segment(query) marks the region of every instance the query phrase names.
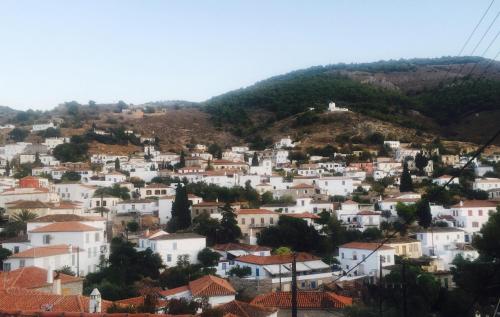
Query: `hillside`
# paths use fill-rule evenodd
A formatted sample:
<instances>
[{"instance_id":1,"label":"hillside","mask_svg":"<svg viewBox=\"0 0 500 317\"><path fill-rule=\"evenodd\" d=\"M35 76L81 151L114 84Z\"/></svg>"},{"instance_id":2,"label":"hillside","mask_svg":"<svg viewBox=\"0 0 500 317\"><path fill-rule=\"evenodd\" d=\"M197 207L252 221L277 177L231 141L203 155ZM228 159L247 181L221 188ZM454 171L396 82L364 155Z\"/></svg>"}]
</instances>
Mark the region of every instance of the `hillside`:
<instances>
[{"instance_id":1,"label":"hillside","mask_svg":"<svg viewBox=\"0 0 500 317\"><path fill-rule=\"evenodd\" d=\"M500 63L476 57L448 57L433 59L418 59L380 62L361 64L342 64L314 67L267 79L245 88L233 91L207 100L204 104L214 123L238 135L246 137L271 129L274 123L299 115L299 125L310 125L316 121L319 113L327 107L328 102L333 100L357 113L392 124L431 134L477 142L483 141L486 136L481 131L481 126L495 126L497 116L482 116L481 120L475 119L484 112L495 112L500 110ZM310 107L315 108L316 113L306 114ZM265 117L257 115L265 112Z\"/></svg>"}]
</instances>

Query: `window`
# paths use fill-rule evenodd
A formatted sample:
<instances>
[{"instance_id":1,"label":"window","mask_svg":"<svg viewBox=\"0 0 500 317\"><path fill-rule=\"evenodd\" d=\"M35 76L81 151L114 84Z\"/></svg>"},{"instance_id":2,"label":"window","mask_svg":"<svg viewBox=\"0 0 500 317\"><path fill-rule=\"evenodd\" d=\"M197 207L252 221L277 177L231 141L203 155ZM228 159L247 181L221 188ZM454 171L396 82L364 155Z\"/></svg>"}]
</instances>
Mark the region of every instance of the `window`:
<instances>
[{"instance_id":1,"label":"window","mask_svg":"<svg viewBox=\"0 0 500 317\"><path fill-rule=\"evenodd\" d=\"M46 234L47 235L43 235L43 244L50 244L50 235Z\"/></svg>"},{"instance_id":2,"label":"window","mask_svg":"<svg viewBox=\"0 0 500 317\"><path fill-rule=\"evenodd\" d=\"M311 281L310 287L313 289L315 289L317 284L316 285L316 281Z\"/></svg>"},{"instance_id":3,"label":"window","mask_svg":"<svg viewBox=\"0 0 500 317\"><path fill-rule=\"evenodd\" d=\"M226 270L227 263L226 265L226 263L222 263L222 269L225 270Z\"/></svg>"},{"instance_id":4,"label":"window","mask_svg":"<svg viewBox=\"0 0 500 317\"><path fill-rule=\"evenodd\" d=\"M468 210L468 216L472 216L472 210Z\"/></svg>"},{"instance_id":5,"label":"window","mask_svg":"<svg viewBox=\"0 0 500 317\"><path fill-rule=\"evenodd\" d=\"M172 255L171 254L167 254L167 262L171 262L172 260Z\"/></svg>"},{"instance_id":6,"label":"window","mask_svg":"<svg viewBox=\"0 0 500 317\"><path fill-rule=\"evenodd\" d=\"M257 277L260 276L260 269L258 268L255 269L255 274Z\"/></svg>"},{"instance_id":7,"label":"window","mask_svg":"<svg viewBox=\"0 0 500 317\"><path fill-rule=\"evenodd\" d=\"M173 250L177 250L177 242L173 242Z\"/></svg>"},{"instance_id":8,"label":"window","mask_svg":"<svg viewBox=\"0 0 500 317\"><path fill-rule=\"evenodd\" d=\"M3 271L7 272L11 270L11 263L5 263L4 261L3 266Z\"/></svg>"},{"instance_id":9,"label":"window","mask_svg":"<svg viewBox=\"0 0 500 317\"><path fill-rule=\"evenodd\" d=\"M255 219L253 218L251 218L251 224L254 225L255 223Z\"/></svg>"},{"instance_id":10,"label":"window","mask_svg":"<svg viewBox=\"0 0 500 317\"><path fill-rule=\"evenodd\" d=\"M98 199L96 202L96 206L99 207L100 206L100 202Z\"/></svg>"},{"instance_id":11,"label":"window","mask_svg":"<svg viewBox=\"0 0 500 317\"><path fill-rule=\"evenodd\" d=\"M99 242L100 240L100 236L99 232L96 232L95 235L95 242Z\"/></svg>"},{"instance_id":12,"label":"window","mask_svg":"<svg viewBox=\"0 0 500 317\"><path fill-rule=\"evenodd\" d=\"M478 216L483 216L483 210L478 210Z\"/></svg>"},{"instance_id":13,"label":"window","mask_svg":"<svg viewBox=\"0 0 500 317\"><path fill-rule=\"evenodd\" d=\"M93 247L93 256L96 257L97 255L97 247L95 247L97 246Z\"/></svg>"},{"instance_id":14,"label":"window","mask_svg":"<svg viewBox=\"0 0 500 317\"><path fill-rule=\"evenodd\" d=\"M264 218L262 216L260 219L260 223L263 225L265 222Z\"/></svg>"},{"instance_id":15,"label":"window","mask_svg":"<svg viewBox=\"0 0 500 317\"><path fill-rule=\"evenodd\" d=\"M24 259L21 259L19 263L19 267L21 268L25 267L25 263L26 264Z\"/></svg>"},{"instance_id":16,"label":"window","mask_svg":"<svg viewBox=\"0 0 500 317\"><path fill-rule=\"evenodd\" d=\"M271 217L270 219L270 223L271 225L274 224L274 218Z\"/></svg>"},{"instance_id":17,"label":"window","mask_svg":"<svg viewBox=\"0 0 500 317\"><path fill-rule=\"evenodd\" d=\"M479 227L479 223L477 222L472 222L472 227L474 228L478 228Z\"/></svg>"},{"instance_id":18,"label":"window","mask_svg":"<svg viewBox=\"0 0 500 317\"><path fill-rule=\"evenodd\" d=\"M357 260L357 256L356 252L353 252L352 258L353 260Z\"/></svg>"},{"instance_id":19,"label":"window","mask_svg":"<svg viewBox=\"0 0 500 317\"><path fill-rule=\"evenodd\" d=\"M245 220L247 219L243 218L242 217L241 222L244 226L245 224L246 221Z\"/></svg>"},{"instance_id":20,"label":"window","mask_svg":"<svg viewBox=\"0 0 500 317\"><path fill-rule=\"evenodd\" d=\"M90 241L90 233L86 233L85 235L85 239L86 243L89 243Z\"/></svg>"},{"instance_id":21,"label":"window","mask_svg":"<svg viewBox=\"0 0 500 317\"><path fill-rule=\"evenodd\" d=\"M72 266L75 266L76 262L76 255L74 254L72 254Z\"/></svg>"},{"instance_id":22,"label":"window","mask_svg":"<svg viewBox=\"0 0 500 317\"><path fill-rule=\"evenodd\" d=\"M344 253L342 251L341 256L341 258L344 259Z\"/></svg>"},{"instance_id":23,"label":"window","mask_svg":"<svg viewBox=\"0 0 500 317\"><path fill-rule=\"evenodd\" d=\"M92 249L90 248L89 247L87 251L88 257L89 258L91 258L92 254Z\"/></svg>"},{"instance_id":24,"label":"window","mask_svg":"<svg viewBox=\"0 0 500 317\"><path fill-rule=\"evenodd\" d=\"M14 254L19 253L20 249L19 246L15 246L14 249Z\"/></svg>"}]
</instances>

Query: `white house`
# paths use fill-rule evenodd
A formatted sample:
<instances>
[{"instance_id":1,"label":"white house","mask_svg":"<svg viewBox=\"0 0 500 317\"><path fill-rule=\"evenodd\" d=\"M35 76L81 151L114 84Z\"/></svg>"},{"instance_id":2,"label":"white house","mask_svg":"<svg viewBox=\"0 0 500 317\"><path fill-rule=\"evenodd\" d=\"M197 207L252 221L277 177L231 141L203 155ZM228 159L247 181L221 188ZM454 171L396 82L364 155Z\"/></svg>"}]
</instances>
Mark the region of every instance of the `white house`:
<instances>
[{"instance_id":1,"label":"white house","mask_svg":"<svg viewBox=\"0 0 500 317\"><path fill-rule=\"evenodd\" d=\"M331 112L345 112L349 111L348 108L337 107L335 103L336 102L330 102L328 105L328 111Z\"/></svg>"},{"instance_id":2,"label":"white house","mask_svg":"<svg viewBox=\"0 0 500 317\"><path fill-rule=\"evenodd\" d=\"M500 188L500 178L477 178L473 183L473 189L476 190L480 190L487 191L491 189L493 189Z\"/></svg>"},{"instance_id":3,"label":"white house","mask_svg":"<svg viewBox=\"0 0 500 317\"><path fill-rule=\"evenodd\" d=\"M462 229L467 233L466 235L465 242L470 242L471 236L479 231L484 224L489 220L489 216L495 212L498 204L497 202L482 200L467 200L465 201L460 201L458 204L451 206L451 215L456 219L455 226Z\"/></svg>"},{"instance_id":4,"label":"white house","mask_svg":"<svg viewBox=\"0 0 500 317\"><path fill-rule=\"evenodd\" d=\"M477 258L479 254L470 244L466 243L467 235L464 231L456 228L446 227L434 227L424 230L420 230L415 232L417 239L422 243L422 254L433 257L438 258L440 268L448 270L456 256L460 254L465 259L473 260Z\"/></svg>"},{"instance_id":5,"label":"white house","mask_svg":"<svg viewBox=\"0 0 500 317\"><path fill-rule=\"evenodd\" d=\"M343 196L350 195L354 190L353 179L345 177L340 177L333 176L329 177L321 177L315 181L316 184L322 193L333 196L334 195L339 195Z\"/></svg>"},{"instance_id":6,"label":"white house","mask_svg":"<svg viewBox=\"0 0 500 317\"><path fill-rule=\"evenodd\" d=\"M250 267L251 271L251 275L247 277L247 279L259 281L268 281L271 285L272 289L275 290L279 288L281 283L282 291L290 291L292 278L291 274L293 257L290 253L289 255L274 255L266 256L246 255L238 257L234 259L235 266L246 267ZM332 281L333 277L330 267L319 258L306 253L297 253L296 258L297 278L297 285L299 289L307 289L312 290L317 289L323 285Z\"/></svg>"},{"instance_id":7,"label":"white house","mask_svg":"<svg viewBox=\"0 0 500 317\"><path fill-rule=\"evenodd\" d=\"M271 248L263 246L254 245L238 243L226 243L224 244L218 244L213 246L212 249L217 252L221 255L217 267L217 275L225 277L228 275L229 270L235 266L234 259L240 256L246 255L265 256L271 256Z\"/></svg>"},{"instance_id":8,"label":"white house","mask_svg":"<svg viewBox=\"0 0 500 317\"><path fill-rule=\"evenodd\" d=\"M366 275L371 277L374 279L378 279L380 272L380 266L382 263L382 267L390 266L395 264L395 249L384 245L379 248L380 244L379 243L357 242L351 242L339 246L339 255L338 259L343 272L349 276L355 276ZM347 273L350 269L354 268L359 262L365 259L367 259L351 272Z\"/></svg>"},{"instance_id":9,"label":"white house","mask_svg":"<svg viewBox=\"0 0 500 317\"><path fill-rule=\"evenodd\" d=\"M385 145L391 148L392 149L398 149L400 146L400 141L390 140L386 140L388 141L384 141L384 145Z\"/></svg>"},{"instance_id":10,"label":"white house","mask_svg":"<svg viewBox=\"0 0 500 317\"><path fill-rule=\"evenodd\" d=\"M42 131L46 130L50 128L53 128L57 127L52 123L54 122L47 122L49 123L45 123L33 124L32 127L31 131L33 132Z\"/></svg>"},{"instance_id":11,"label":"white house","mask_svg":"<svg viewBox=\"0 0 500 317\"><path fill-rule=\"evenodd\" d=\"M409 192L404 192L406 193L401 193L393 197L386 198L378 201L377 203L380 210L383 211L391 211L392 216L396 217L397 215L396 207L399 202L406 205L410 205L414 204L420 200L421 196L419 193Z\"/></svg>"},{"instance_id":12,"label":"white house","mask_svg":"<svg viewBox=\"0 0 500 317\"><path fill-rule=\"evenodd\" d=\"M154 252L159 254L162 258L164 264L168 267L172 267L177 265L177 261L180 256L187 255L190 263L198 263L198 258L197 260L198 253L206 247L206 237L192 233L174 233L170 234L166 233L161 234L157 234L151 237L147 236L139 239L139 243L138 250L144 250L149 248Z\"/></svg>"},{"instance_id":13,"label":"white house","mask_svg":"<svg viewBox=\"0 0 500 317\"><path fill-rule=\"evenodd\" d=\"M281 139L276 143L275 144L275 148L278 149L289 148L293 148L295 145L291 138L288 136L286 137Z\"/></svg>"},{"instance_id":14,"label":"white house","mask_svg":"<svg viewBox=\"0 0 500 317\"><path fill-rule=\"evenodd\" d=\"M70 142L70 138L64 137L53 137L49 138L46 138L44 142L42 144L46 146L48 149L52 150L57 146L66 143Z\"/></svg>"},{"instance_id":15,"label":"white house","mask_svg":"<svg viewBox=\"0 0 500 317\"><path fill-rule=\"evenodd\" d=\"M45 269L45 270L60 269L65 266L69 266L72 270L76 271L77 267L76 259L77 259L78 248L67 244L62 244L58 245L45 246L37 247L33 247L9 256L3 263L3 271L9 271L30 266L34 266ZM79 255L83 257L82 253Z\"/></svg>"},{"instance_id":16,"label":"white house","mask_svg":"<svg viewBox=\"0 0 500 317\"><path fill-rule=\"evenodd\" d=\"M149 215L158 214L158 201L153 199L133 199L135 200L130 200L118 202L116 206L116 213L129 213L133 212L138 213L142 215Z\"/></svg>"},{"instance_id":17,"label":"white house","mask_svg":"<svg viewBox=\"0 0 500 317\"><path fill-rule=\"evenodd\" d=\"M58 196L62 200L67 200L76 201L82 203L82 206L86 211L91 208L91 200L97 188L97 187L79 183L68 183L63 183L53 184L54 191Z\"/></svg>"},{"instance_id":18,"label":"white house","mask_svg":"<svg viewBox=\"0 0 500 317\"><path fill-rule=\"evenodd\" d=\"M449 182L451 180L451 183L449 184L459 184L459 179L458 177L452 178L454 177L450 175L443 175L441 176L433 179L432 182L437 185L442 186L443 186ZM453 178L453 181L452 179Z\"/></svg>"}]
</instances>

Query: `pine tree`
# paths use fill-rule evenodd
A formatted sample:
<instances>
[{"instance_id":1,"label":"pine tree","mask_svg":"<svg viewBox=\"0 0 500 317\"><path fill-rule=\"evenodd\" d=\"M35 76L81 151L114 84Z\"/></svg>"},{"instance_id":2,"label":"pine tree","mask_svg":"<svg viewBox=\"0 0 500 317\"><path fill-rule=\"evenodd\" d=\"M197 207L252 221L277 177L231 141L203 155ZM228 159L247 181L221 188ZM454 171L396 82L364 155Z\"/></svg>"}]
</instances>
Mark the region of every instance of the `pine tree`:
<instances>
[{"instance_id":1,"label":"pine tree","mask_svg":"<svg viewBox=\"0 0 500 317\"><path fill-rule=\"evenodd\" d=\"M172 217L167 226L168 230L171 232L175 232L179 230L187 229L191 224L191 218L189 202L186 187L178 183L177 185L175 199L173 204L171 213Z\"/></svg>"},{"instance_id":2,"label":"pine tree","mask_svg":"<svg viewBox=\"0 0 500 317\"><path fill-rule=\"evenodd\" d=\"M121 167L120 166L120 160L117 158L116 158L114 163L115 167L115 171L119 171Z\"/></svg>"},{"instance_id":3,"label":"pine tree","mask_svg":"<svg viewBox=\"0 0 500 317\"><path fill-rule=\"evenodd\" d=\"M409 172L407 163L405 162L403 167L403 171L401 176L400 179L400 188L399 186L400 192L409 192L413 191L413 185L410 173Z\"/></svg>"},{"instance_id":4,"label":"pine tree","mask_svg":"<svg viewBox=\"0 0 500 317\"><path fill-rule=\"evenodd\" d=\"M221 229L217 235L217 243L223 243L236 242L242 235L241 229L238 225L235 212L229 203L227 203L221 208L222 214L221 225Z\"/></svg>"},{"instance_id":5,"label":"pine tree","mask_svg":"<svg viewBox=\"0 0 500 317\"><path fill-rule=\"evenodd\" d=\"M251 165L254 166L259 166L259 161L258 157L257 152L254 152L252 159Z\"/></svg>"},{"instance_id":6,"label":"pine tree","mask_svg":"<svg viewBox=\"0 0 500 317\"><path fill-rule=\"evenodd\" d=\"M179 164L179 168L181 168L185 167L185 156L184 151L181 151L180 156Z\"/></svg>"},{"instance_id":7,"label":"pine tree","mask_svg":"<svg viewBox=\"0 0 500 317\"><path fill-rule=\"evenodd\" d=\"M41 165L40 155L39 152L36 152L35 155L35 159L34 164L37 166Z\"/></svg>"},{"instance_id":8,"label":"pine tree","mask_svg":"<svg viewBox=\"0 0 500 317\"><path fill-rule=\"evenodd\" d=\"M423 173L424 169L428 164L429 159L421 152L419 152L415 157L415 164L421 173Z\"/></svg>"}]
</instances>

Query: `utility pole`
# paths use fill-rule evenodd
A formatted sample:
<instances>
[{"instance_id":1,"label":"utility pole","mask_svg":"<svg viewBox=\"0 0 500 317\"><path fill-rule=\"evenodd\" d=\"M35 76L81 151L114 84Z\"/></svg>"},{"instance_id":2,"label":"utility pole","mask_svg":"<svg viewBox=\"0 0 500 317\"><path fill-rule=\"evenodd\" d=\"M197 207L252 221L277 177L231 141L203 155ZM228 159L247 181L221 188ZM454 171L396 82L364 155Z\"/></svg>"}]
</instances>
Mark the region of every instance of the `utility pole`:
<instances>
[{"instance_id":1,"label":"utility pole","mask_svg":"<svg viewBox=\"0 0 500 317\"><path fill-rule=\"evenodd\" d=\"M292 296L291 300L292 308L292 317L297 317L297 292L296 273L296 254L297 253L293 252L292 267L292 283L291 287L292 291Z\"/></svg>"},{"instance_id":2,"label":"utility pole","mask_svg":"<svg viewBox=\"0 0 500 317\"><path fill-rule=\"evenodd\" d=\"M407 317L407 294L406 275L406 262L404 259L402 262L402 276L403 282L402 280L403 292L403 317Z\"/></svg>"},{"instance_id":3,"label":"utility pole","mask_svg":"<svg viewBox=\"0 0 500 317\"><path fill-rule=\"evenodd\" d=\"M382 317L382 302L383 304L382 297L382 287L383 289L382 282L382 265L385 259L381 254L379 257L379 316Z\"/></svg>"}]
</instances>

